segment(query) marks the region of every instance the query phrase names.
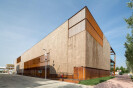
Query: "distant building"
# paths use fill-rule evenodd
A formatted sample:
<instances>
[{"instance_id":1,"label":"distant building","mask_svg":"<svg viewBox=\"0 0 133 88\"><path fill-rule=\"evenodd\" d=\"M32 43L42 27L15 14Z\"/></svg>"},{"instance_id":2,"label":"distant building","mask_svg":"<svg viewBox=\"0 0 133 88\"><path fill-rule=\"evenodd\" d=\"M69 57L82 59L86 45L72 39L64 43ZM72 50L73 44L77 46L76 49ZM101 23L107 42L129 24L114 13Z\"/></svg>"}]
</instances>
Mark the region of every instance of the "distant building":
<instances>
[{"instance_id":1,"label":"distant building","mask_svg":"<svg viewBox=\"0 0 133 88\"><path fill-rule=\"evenodd\" d=\"M12 74L14 71L14 64L6 64L6 69L8 74Z\"/></svg>"},{"instance_id":2,"label":"distant building","mask_svg":"<svg viewBox=\"0 0 133 88\"><path fill-rule=\"evenodd\" d=\"M12 70L13 68L14 70L14 64L6 64L6 69Z\"/></svg>"},{"instance_id":3,"label":"distant building","mask_svg":"<svg viewBox=\"0 0 133 88\"><path fill-rule=\"evenodd\" d=\"M5 73L6 71L6 67L0 67L0 73Z\"/></svg>"},{"instance_id":4,"label":"distant building","mask_svg":"<svg viewBox=\"0 0 133 88\"><path fill-rule=\"evenodd\" d=\"M105 36L98 25L90 12L87 7L85 7L82 9L70 18L64 23L55 30L31 48L26 51L20 56L16 59L15 68L15 69L18 74L32 76L44 77L45 75L45 66L47 66L47 77L50 78L65 77L63 78L77 79L82 80L100 77L109 76L110 74L110 63L114 63L114 68L116 63L110 60L110 55L115 55L114 51L111 47ZM47 60L46 62L44 59L44 50L42 49L45 49L48 55Z\"/></svg>"}]
</instances>

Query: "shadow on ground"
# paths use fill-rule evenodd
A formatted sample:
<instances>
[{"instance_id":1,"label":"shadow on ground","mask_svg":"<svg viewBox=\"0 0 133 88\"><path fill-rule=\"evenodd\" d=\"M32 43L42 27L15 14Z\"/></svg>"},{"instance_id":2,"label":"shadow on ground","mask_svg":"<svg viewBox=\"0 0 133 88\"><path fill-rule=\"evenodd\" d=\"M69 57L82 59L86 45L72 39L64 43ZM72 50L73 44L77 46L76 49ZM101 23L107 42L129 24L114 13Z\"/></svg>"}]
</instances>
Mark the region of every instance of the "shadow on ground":
<instances>
[{"instance_id":1,"label":"shadow on ground","mask_svg":"<svg viewBox=\"0 0 133 88\"><path fill-rule=\"evenodd\" d=\"M14 75L4 74L0 74L0 88L30 88L37 87L35 88L45 85L49 85L54 84L59 82L56 81L52 81L51 83L51 80L46 80L42 78L43 79L39 78L31 77L24 76Z\"/></svg>"},{"instance_id":2,"label":"shadow on ground","mask_svg":"<svg viewBox=\"0 0 133 88\"><path fill-rule=\"evenodd\" d=\"M52 80L48 80L48 79L46 80L42 78L31 77L18 75L12 75L4 74L0 74L0 88L91 88L87 86L88 87L84 87L84 85L75 84L71 83L64 82Z\"/></svg>"}]
</instances>

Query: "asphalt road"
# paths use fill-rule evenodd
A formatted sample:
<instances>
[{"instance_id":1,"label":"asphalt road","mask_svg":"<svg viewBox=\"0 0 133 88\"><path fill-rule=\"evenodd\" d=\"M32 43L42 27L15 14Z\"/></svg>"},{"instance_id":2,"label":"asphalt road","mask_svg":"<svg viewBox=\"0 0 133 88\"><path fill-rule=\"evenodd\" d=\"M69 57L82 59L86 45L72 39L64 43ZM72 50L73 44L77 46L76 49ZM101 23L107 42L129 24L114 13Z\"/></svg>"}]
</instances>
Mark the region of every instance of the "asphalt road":
<instances>
[{"instance_id":1,"label":"asphalt road","mask_svg":"<svg viewBox=\"0 0 133 88\"><path fill-rule=\"evenodd\" d=\"M31 77L26 76L14 75L4 74L0 74L0 88L92 88L91 86L87 86L78 84L71 83L58 81L52 80L46 80L41 78Z\"/></svg>"}]
</instances>

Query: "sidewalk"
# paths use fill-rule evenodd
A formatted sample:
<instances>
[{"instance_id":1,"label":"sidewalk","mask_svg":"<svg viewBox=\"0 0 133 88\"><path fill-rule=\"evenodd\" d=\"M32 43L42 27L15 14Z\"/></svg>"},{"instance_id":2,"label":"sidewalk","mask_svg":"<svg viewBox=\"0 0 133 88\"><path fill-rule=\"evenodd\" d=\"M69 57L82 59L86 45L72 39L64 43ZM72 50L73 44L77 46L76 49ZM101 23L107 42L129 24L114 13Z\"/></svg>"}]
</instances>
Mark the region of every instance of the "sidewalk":
<instances>
[{"instance_id":1,"label":"sidewalk","mask_svg":"<svg viewBox=\"0 0 133 88\"><path fill-rule=\"evenodd\" d=\"M133 83L130 78L127 74L123 75L120 75L116 76L116 78L108 80L109 81L104 82L94 86L94 88L133 88Z\"/></svg>"}]
</instances>

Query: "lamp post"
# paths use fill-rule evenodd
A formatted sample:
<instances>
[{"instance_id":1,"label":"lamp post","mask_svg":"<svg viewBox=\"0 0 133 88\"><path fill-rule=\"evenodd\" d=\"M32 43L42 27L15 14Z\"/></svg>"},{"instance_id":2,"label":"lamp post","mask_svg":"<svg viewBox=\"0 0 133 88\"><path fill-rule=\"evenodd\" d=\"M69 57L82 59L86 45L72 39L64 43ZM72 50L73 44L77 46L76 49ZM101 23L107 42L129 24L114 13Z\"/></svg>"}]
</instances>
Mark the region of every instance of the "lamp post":
<instances>
[{"instance_id":1,"label":"lamp post","mask_svg":"<svg viewBox=\"0 0 133 88\"><path fill-rule=\"evenodd\" d=\"M44 50L44 57L45 61L44 59L45 65L45 78L46 80L47 72L47 66L46 68L47 64L46 66L47 58L47 54L46 49L42 49Z\"/></svg>"},{"instance_id":2,"label":"lamp post","mask_svg":"<svg viewBox=\"0 0 133 88\"><path fill-rule=\"evenodd\" d=\"M115 71L116 59L116 53L114 56L114 63L115 61L114 66L114 77L115 75Z\"/></svg>"}]
</instances>

